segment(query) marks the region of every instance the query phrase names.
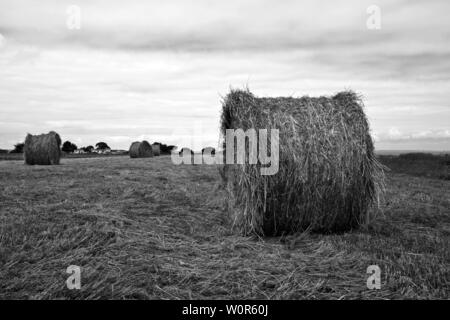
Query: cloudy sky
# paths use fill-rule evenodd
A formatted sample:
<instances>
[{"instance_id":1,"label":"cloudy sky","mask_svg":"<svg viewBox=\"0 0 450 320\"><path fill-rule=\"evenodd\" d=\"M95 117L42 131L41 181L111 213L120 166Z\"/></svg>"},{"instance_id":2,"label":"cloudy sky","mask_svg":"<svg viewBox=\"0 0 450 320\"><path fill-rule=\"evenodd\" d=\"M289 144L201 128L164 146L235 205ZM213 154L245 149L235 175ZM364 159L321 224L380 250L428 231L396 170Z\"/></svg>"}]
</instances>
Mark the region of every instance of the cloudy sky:
<instances>
[{"instance_id":1,"label":"cloudy sky","mask_svg":"<svg viewBox=\"0 0 450 320\"><path fill-rule=\"evenodd\" d=\"M450 0L424 1L352 1L198 0L159 1L79 0L0 0L0 148L12 148L13 144L24 139L27 132L36 134L53 130L80 146L106 141L113 148L127 148L132 141L145 139L173 144L217 145L221 99L231 87L248 86L258 96L329 95L345 89L352 89L363 95L377 149L416 150L450 150ZM77 7L80 11L80 28L77 28ZM372 4L380 9L380 21Z\"/></svg>"}]
</instances>

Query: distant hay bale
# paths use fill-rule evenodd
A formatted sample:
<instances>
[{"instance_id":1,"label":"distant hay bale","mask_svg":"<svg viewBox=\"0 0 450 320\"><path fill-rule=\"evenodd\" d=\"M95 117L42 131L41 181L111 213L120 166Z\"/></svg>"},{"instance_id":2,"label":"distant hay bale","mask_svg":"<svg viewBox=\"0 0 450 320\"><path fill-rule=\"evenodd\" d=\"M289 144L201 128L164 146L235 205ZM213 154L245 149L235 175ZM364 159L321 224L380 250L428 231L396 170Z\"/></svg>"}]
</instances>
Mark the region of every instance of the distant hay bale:
<instances>
[{"instance_id":1,"label":"distant hay bale","mask_svg":"<svg viewBox=\"0 0 450 320\"><path fill-rule=\"evenodd\" d=\"M210 147L206 147L201 150L201 154L200 155L201 159L201 163L206 164L214 164L216 163L215 158L215 152L216 154L215 148ZM195 157L194 158L195 160Z\"/></svg>"},{"instance_id":2,"label":"distant hay bale","mask_svg":"<svg viewBox=\"0 0 450 320\"><path fill-rule=\"evenodd\" d=\"M142 158L153 157L153 155L152 146L145 140L141 142L133 142L130 147L129 152L130 158Z\"/></svg>"},{"instance_id":3,"label":"distant hay bale","mask_svg":"<svg viewBox=\"0 0 450 320\"><path fill-rule=\"evenodd\" d=\"M190 148L184 147L179 151L179 157L180 155L183 159L183 163L186 164L194 164L195 161L194 156L195 158L194 150L193 152Z\"/></svg>"},{"instance_id":4,"label":"distant hay bale","mask_svg":"<svg viewBox=\"0 0 450 320\"><path fill-rule=\"evenodd\" d=\"M202 149L202 154L211 155L215 155L215 148L211 147L207 147Z\"/></svg>"},{"instance_id":5,"label":"distant hay bale","mask_svg":"<svg viewBox=\"0 0 450 320\"><path fill-rule=\"evenodd\" d=\"M234 226L243 234L280 235L306 230L324 233L346 231L368 222L374 213L369 208L378 199L379 191L384 187L384 175L382 167L376 159L374 153L374 148L362 102L354 92L349 91L339 93L331 97L300 97L258 98L248 91L233 90L224 98L221 122L221 130L224 137L227 129L279 129L279 170L276 174L263 176L260 172L261 164L248 164L248 156L245 163L240 165L225 164L225 170L221 172L227 191L227 207L233 219Z\"/></svg>"},{"instance_id":6,"label":"distant hay bale","mask_svg":"<svg viewBox=\"0 0 450 320\"><path fill-rule=\"evenodd\" d=\"M184 147L179 151L179 155L181 156L185 155L189 155L189 154L193 156L194 155L194 151L191 150L191 149Z\"/></svg>"},{"instance_id":7,"label":"distant hay bale","mask_svg":"<svg viewBox=\"0 0 450 320\"><path fill-rule=\"evenodd\" d=\"M60 149L61 145L61 138L56 132L52 131L47 134L35 135L28 134L26 137L24 147L24 156L25 164L32 165L56 165L60 163L61 151Z\"/></svg>"},{"instance_id":8,"label":"distant hay bale","mask_svg":"<svg viewBox=\"0 0 450 320\"><path fill-rule=\"evenodd\" d=\"M152 146L153 155L155 156L159 156L161 152L160 144L158 143L153 143Z\"/></svg>"}]
</instances>

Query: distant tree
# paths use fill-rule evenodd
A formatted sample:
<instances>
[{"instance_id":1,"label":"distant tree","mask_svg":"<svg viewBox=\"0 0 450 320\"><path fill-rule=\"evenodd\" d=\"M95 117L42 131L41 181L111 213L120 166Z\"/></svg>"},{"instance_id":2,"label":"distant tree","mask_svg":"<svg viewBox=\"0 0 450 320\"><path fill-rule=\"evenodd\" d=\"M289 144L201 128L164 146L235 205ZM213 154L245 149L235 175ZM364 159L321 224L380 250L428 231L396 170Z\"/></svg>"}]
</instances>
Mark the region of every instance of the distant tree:
<instances>
[{"instance_id":1,"label":"distant tree","mask_svg":"<svg viewBox=\"0 0 450 320\"><path fill-rule=\"evenodd\" d=\"M93 152L94 148L92 145L88 145L90 146L84 147L82 148L84 152L91 153Z\"/></svg>"},{"instance_id":2,"label":"distant tree","mask_svg":"<svg viewBox=\"0 0 450 320\"><path fill-rule=\"evenodd\" d=\"M171 153L173 151L177 150L178 147L174 145L168 145L170 146L166 146L167 153Z\"/></svg>"},{"instance_id":3,"label":"distant tree","mask_svg":"<svg viewBox=\"0 0 450 320\"><path fill-rule=\"evenodd\" d=\"M18 143L14 145L14 149L9 152L11 153L23 153L24 145L24 143Z\"/></svg>"},{"instance_id":4,"label":"distant tree","mask_svg":"<svg viewBox=\"0 0 450 320\"><path fill-rule=\"evenodd\" d=\"M96 149L99 150L111 149L110 148L105 142L98 142L96 145Z\"/></svg>"},{"instance_id":5,"label":"distant tree","mask_svg":"<svg viewBox=\"0 0 450 320\"><path fill-rule=\"evenodd\" d=\"M169 154L173 151L171 150L175 150L179 147L172 145L167 145L163 143L159 142L154 142L153 145L158 145L160 146L160 150L161 154Z\"/></svg>"},{"instance_id":6,"label":"distant tree","mask_svg":"<svg viewBox=\"0 0 450 320\"><path fill-rule=\"evenodd\" d=\"M67 153L73 153L74 151L78 149L76 145L69 141L65 141L62 146L62 151L66 152Z\"/></svg>"},{"instance_id":7,"label":"distant tree","mask_svg":"<svg viewBox=\"0 0 450 320\"><path fill-rule=\"evenodd\" d=\"M160 150L161 154L170 154L172 151L177 149L177 147L173 145L169 145L169 146L163 143L157 142L153 143L156 144L160 146Z\"/></svg>"}]
</instances>

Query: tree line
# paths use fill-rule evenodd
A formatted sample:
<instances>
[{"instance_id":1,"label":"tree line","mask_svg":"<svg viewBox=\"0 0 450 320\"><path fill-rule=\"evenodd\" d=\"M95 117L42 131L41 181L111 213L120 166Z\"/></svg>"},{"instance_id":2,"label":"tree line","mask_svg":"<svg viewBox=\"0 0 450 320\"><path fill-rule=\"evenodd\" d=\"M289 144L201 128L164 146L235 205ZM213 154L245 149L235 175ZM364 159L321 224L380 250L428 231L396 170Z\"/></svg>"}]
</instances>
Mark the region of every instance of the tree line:
<instances>
[{"instance_id":1,"label":"tree line","mask_svg":"<svg viewBox=\"0 0 450 320\"><path fill-rule=\"evenodd\" d=\"M65 141L62 145L61 151L68 153L72 153L76 150L81 150L87 153L91 153L96 150L98 151L111 150L111 149L106 142L98 142L95 147L91 145L84 147L78 148L78 146L70 141ZM169 154L173 150L177 148L176 146L172 145L168 145L158 142L153 143L155 144L159 144L161 153L165 154ZM11 153L23 153L24 143L18 143L14 145L14 149L9 152Z\"/></svg>"}]
</instances>

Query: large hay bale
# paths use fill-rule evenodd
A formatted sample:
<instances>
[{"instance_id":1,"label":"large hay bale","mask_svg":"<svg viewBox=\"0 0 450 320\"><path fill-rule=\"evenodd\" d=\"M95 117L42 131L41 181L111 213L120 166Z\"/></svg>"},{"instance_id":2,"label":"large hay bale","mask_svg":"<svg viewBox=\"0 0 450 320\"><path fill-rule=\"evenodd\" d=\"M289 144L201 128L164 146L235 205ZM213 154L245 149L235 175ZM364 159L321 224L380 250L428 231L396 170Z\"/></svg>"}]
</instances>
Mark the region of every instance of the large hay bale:
<instances>
[{"instance_id":1,"label":"large hay bale","mask_svg":"<svg viewBox=\"0 0 450 320\"><path fill-rule=\"evenodd\" d=\"M248 91L233 90L224 98L221 125L222 134L225 138L226 129L279 129L279 172L273 175L262 176L260 172L261 164L248 164L248 157L243 165L227 165L223 175L227 193L227 207L233 219L234 226L244 234L279 235L305 230L320 232L336 232L349 230L369 221L371 213L370 207L378 198L379 190L384 186L384 176L382 167L375 158L373 144L362 102L356 94L350 91L339 93L331 97L300 97L258 98Z\"/></svg>"},{"instance_id":2,"label":"large hay bale","mask_svg":"<svg viewBox=\"0 0 450 320\"><path fill-rule=\"evenodd\" d=\"M161 152L160 144L158 143L153 143L152 146L153 155L155 156L159 156Z\"/></svg>"},{"instance_id":3,"label":"large hay bale","mask_svg":"<svg viewBox=\"0 0 450 320\"><path fill-rule=\"evenodd\" d=\"M35 135L28 134L26 137L24 147L24 156L25 164L32 165L56 165L60 163L61 151L60 149L61 145L61 138L56 132L52 131L47 134Z\"/></svg>"},{"instance_id":4,"label":"large hay bale","mask_svg":"<svg viewBox=\"0 0 450 320\"><path fill-rule=\"evenodd\" d=\"M130 147L129 152L130 158L142 158L153 157L153 155L152 146L145 140L141 142L133 142Z\"/></svg>"}]
</instances>

